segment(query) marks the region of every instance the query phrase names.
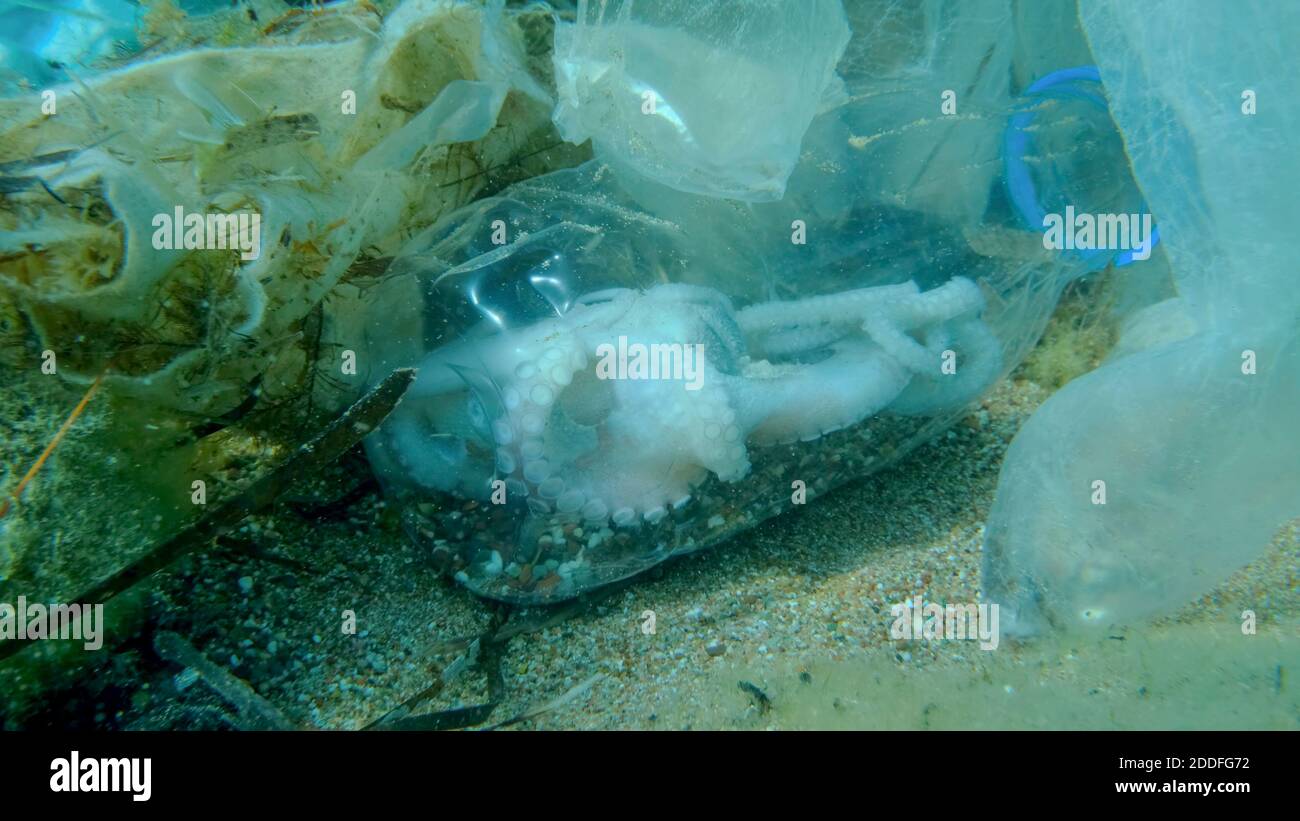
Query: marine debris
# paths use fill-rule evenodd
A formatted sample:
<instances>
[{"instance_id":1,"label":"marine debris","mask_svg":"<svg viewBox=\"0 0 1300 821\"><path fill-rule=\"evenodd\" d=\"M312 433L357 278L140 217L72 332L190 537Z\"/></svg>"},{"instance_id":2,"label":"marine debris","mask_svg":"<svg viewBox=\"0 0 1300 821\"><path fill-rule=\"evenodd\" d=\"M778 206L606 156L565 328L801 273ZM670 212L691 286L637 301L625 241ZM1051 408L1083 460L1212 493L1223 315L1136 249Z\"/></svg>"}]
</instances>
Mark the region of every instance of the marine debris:
<instances>
[{"instance_id":1,"label":"marine debris","mask_svg":"<svg viewBox=\"0 0 1300 821\"><path fill-rule=\"evenodd\" d=\"M141 557L75 597L75 601L87 604L103 603L167 567L183 556L213 546L219 537L232 531L249 515L270 506L288 488L300 483L356 445L392 411L415 378L416 372L410 369L399 369L392 373L318 435L303 445L283 463L272 469L239 493L215 506L192 525L150 549ZM16 641L0 642L0 661L18 652L26 645Z\"/></svg>"}]
</instances>

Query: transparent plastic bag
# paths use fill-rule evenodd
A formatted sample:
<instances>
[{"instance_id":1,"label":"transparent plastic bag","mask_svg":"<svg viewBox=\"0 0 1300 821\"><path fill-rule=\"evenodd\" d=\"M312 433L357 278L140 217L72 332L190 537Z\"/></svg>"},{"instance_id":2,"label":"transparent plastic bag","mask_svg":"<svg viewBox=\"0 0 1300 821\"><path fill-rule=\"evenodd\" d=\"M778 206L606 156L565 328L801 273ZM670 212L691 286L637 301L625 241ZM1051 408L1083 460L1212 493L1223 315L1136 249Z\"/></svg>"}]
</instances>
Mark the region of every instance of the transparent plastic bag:
<instances>
[{"instance_id":1,"label":"transparent plastic bag","mask_svg":"<svg viewBox=\"0 0 1300 821\"><path fill-rule=\"evenodd\" d=\"M1015 263L974 253L961 234L908 212L874 209L844 216L845 237L884 237L877 245L824 241L822 253L780 281L711 266L688 230L691 201L703 220L720 201L702 197L672 202L680 222L641 209L606 167L593 163L514 185L500 196L476 202L411 242L370 296L372 321L363 360L375 379L402 365L419 366L420 376L391 418L367 440L368 454L411 535L474 592L528 604L557 600L634 574L673 556L714 545L768 517L890 463L945 427L1024 354L1054 301L1061 272L1050 258ZM755 252L791 244L789 225ZM801 205L793 200L771 206L777 212Z\"/></svg>"},{"instance_id":2,"label":"transparent plastic bag","mask_svg":"<svg viewBox=\"0 0 1300 821\"><path fill-rule=\"evenodd\" d=\"M478 594L523 603L553 602L632 575L673 556L713 546L769 517L894 462L947 427L1033 347L1065 283L1091 270L1089 260L1045 248L1041 227L1026 226L1007 184L1006 132L1023 108L1008 80L1019 37L1041 32L995 0L974 8L932 9L906 25L864 30L850 52L893 67L850 64L844 76L852 98L812 119L781 199L751 203L683 190L600 155L586 165L528 180L455 212L409 242L367 297L370 329L360 360L375 380L401 365L421 368L417 382L392 417L367 440L368 454L413 539ZM1118 140L1102 138L1102 123L1045 106L1035 111L1033 137L1017 158L1034 170L1035 194L1049 204L1071 195L1081 180L1055 171L1059 165L1093 169L1078 191L1105 204L1130 196L1134 186ZM655 344L665 364L658 372L637 372L631 360L653 361ZM784 132L770 111L749 133ZM950 114L941 107L950 84L965 89ZM689 154L664 160L691 168Z\"/></svg>"},{"instance_id":3,"label":"transparent plastic bag","mask_svg":"<svg viewBox=\"0 0 1300 821\"><path fill-rule=\"evenodd\" d=\"M1002 606L1004 630L1030 634L1045 629L1106 629L1169 614L1212 589L1264 550L1279 526L1300 513L1300 441L1293 430L1300 411L1300 297L1291 260L1300 171L1292 136L1300 125L1294 68L1284 34L1300 30L1300 15L1294 6L1217 7L1189 17L1175 1L1145 4L1093 0L1079 5L1109 105L1142 190L1161 229L1160 255L1167 262L1173 294L1157 292L1159 301L1131 315L1117 349L1103 366L1067 385L1039 409L1016 438L1004 462L985 544L984 595Z\"/></svg>"},{"instance_id":4,"label":"transparent plastic bag","mask_svg":"<svg viewBox=\"0 0 1300 821\"><path fill-rule=\"evenodd\" d=\"M840 86L833 72L850 34L839 0L717 0L705 4L691 0L579 0L575 23L557 26L554 62L559 99L554 119L564 138L575 143L592 138L597 158L679 190L751 201L778 200L799 157L800 141L813 118Z\"/></svg>"}]
</instances>

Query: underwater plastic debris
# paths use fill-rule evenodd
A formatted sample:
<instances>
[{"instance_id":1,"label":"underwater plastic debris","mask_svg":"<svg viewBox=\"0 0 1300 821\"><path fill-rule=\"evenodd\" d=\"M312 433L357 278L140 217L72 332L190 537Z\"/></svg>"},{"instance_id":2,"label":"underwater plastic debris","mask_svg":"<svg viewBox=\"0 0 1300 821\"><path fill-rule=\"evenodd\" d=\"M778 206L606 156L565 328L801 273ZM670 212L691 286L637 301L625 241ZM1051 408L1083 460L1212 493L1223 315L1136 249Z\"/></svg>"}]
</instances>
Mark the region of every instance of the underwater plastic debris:
<instances>
[{"instance_id":1,"label":"underwater plastic debris","mask_svg":"<svg viewBox=\"0 0 1300 821\"><path fill-rule=\"evenodd\" d=\"M985 545L985 597L1004 606L1004 624L1011 633L1131 624L1169 613L1207 591L1262 552L1278 526L1300 514L1300 441L1294 430L1300 411L1300 291L1295 286L1293 232L1299 217L1300 162L1292 142L1300 123L1295 71L1277 33L1300 30L1300 16L1294 6L1224 7L1188 17L1171 1L1137 7L1099 0L1083 4L1081 18L1091 40L1112 115L1121 130L1136 178L1162 228L1161 247L1172 272L1177 295L1131 316L1117 354L1101 368L1067 385L1036 413L1014 441L1003 467Z\"/></svg>"},{"instance_id":2,"label":"underwater plastic debris","mask_svg":"<svg viewBox=\"0 0 1300 821\"><path fill-rule=\"evenodd\" d=\"M329 293L331 343L367 326L363 365L375 379L397 366L426 366L405 408L369 444L371 460L402 508L408 530L480 593L523 601L553 601L632 574L674 555L718 543L767 517L892 462L945 428L1032 346L1062 286L1085 269L1079 260L1047 253L1006 202L1001 136L1011 114L1016 22L1005 3L922 9L916 30L865 32L840 84L834 69L850 35L839 4L580 5L579 23L559 27L557 121L597 113L579 93L624 89L629 76L652 86L613 113L655 123L651 172L615 155L626 147L613 130L607 158L517 184L437 219L460 203L432 171L468 141L481 142L471 177L522 150L516 133L494 127L507 109L524 132L550 120L552 100L526 69L519 37L499 1L482 6L408 0L378 24L346 36L267 41L266 48L187 50L97 76L36 134L19 116L5 133L15 157L55 155L89 132L99 139L40 172L57 196L89 190L105 224L75 224L35 185L3 217L20 264L0 272L0 285L36 310L31 325L44 342L92 320L93 339L136 327L165 290L204 276L191 255L146 253L153 216L183 202L186 211L256 209L267 237L260 258L226 270L213 324L222 333L106 376L106 387L192 412L218 413L239 405L265 374L302 374L301 321ZM627 359L661 344L689 374L644 381L620 365L607 380L596 374L604 346ZM399 55L468 43L449 76L418 76ZM336 288L361 254L396 260L387 273L357 288ZM382 101L339 122L338 77L359 78L360 100ZM1035 146L1069 146L1077 127L1039 118ZM1088 191L1128 190L1124 164L1103 161ZM105 269L84 275L73 252L91 238L107 249ZM616 81L600 67L600 53L645 56ZM78 350L67 376L84 379L110 352ZM662 55L679 45L709 68L693 73ZM951 115L938 108L955 76L966 90ZM163 95L177 103L147 117ZM1088 158L1114 159L1090 145Z\"/></svg>"},{"instance_id":3,"label":"underwater plastic debris","mask_svg":"<svg viewBox=\"0 0 1300 821\"><path fill-rule=\"evenodd\" d=\"M1047 215L1025 156L1031 152L1031 131L1039 114L1032 109L1013 115L1007 127L1004 150L1007 184L1012 201L1030 229L1042 229ZM1078 99L1105 113L1106 103L1099 90L1100 74L1095 66L1081 66L1054 71L1032 83L1023 93L1022 97L1039 98L1054 95L1062 99ZM1090 261L1090 268L1099 269L1113 263L1117 267L1130 266L1136 259L1134 249L1097 249L1078 251L1084 258ZM1058 178L1070 180L1077 189L1082 175L1079 168L1062 170L1059 161L1048 166ZM1111 213L1146 212L1145 203L1136 202L1132 208L1122 203L1104 205L1100 210ZM1150 242L1141 252L1146 259L1159 241L1158 229L1152 228ZM1065 198L1067 203L1080 201L1077 195ZM1071 204L1057 210L1073 209ZM1108 117L1104 126L1112 126Z\"/></svg>"},{"instance_id":4,"label":"underwater plastic debris","mask_svg":"<svg viewBox=\"0 0 1300 821\"><path fill-rule=\"evenodd\" d=\"M7 0L0 9L0 90L10 87L40 88L69 79L65 67L74 67L77 72L90 71L90 65L120 49L129 50L138 46L135 28L140 8L127 0Z\"/></svg>"},{"instance_id":5,"label":"underwater plastic debris","mask_svg":"<svg viewBox=\"0 0 1300 821\"><path fill-rule=\"evenodd\" d=\"M347 294L334 290L360 255L390 256L407 236L472 198L483 184L481 168L500 166L555 139L549 121L551 101L523 67L520 25L500 2L466 5L407 0L382 19L367 3L338 4L311 16L322 24L345 17L353 25L269 35L248 48L203 47L162 54L51 89L58 116L48 116L29 94L0 98L0 161L24 167L3 179L7 194L0 200L0 294L13 301L43 348L69 352L59 363L62 377L88 384L112 361L105 388L186 412L219 415L242 403L259 377L295 392L304 360L315 356L294 328L329 295L324 345L328 348L354 324ZM201 242L159 243L158 216L175 213L208 221L256 216L256 247L229 253ZM409 57L427 49L446 53L433 70ZM315 399L337 409L348 397L330 392Z\"/></svg>"},{"instance_id":6,"label":"underwater plastic debris","mask_svg":"<svg viewBox=\"0 0 1300 821\"><path fill-rule=\"evenodd\" d=\"M1009 88L1016 20L1002 3L944 11L900 41L880 32L881 51L864 48L844 70L849 98L819 114L803 134L802 153L779 200L739 203L630 169L626 162L597 160L520 183L458 211L410 241L369 296L371 324L362 358L379 373L398 366L421 367L421 380L397 414L367 442L367 453L412 538L477 594L524 603L556 601L628 577L673 556L709 547L814 496L887 465L946 428L1034 344L1063 286L1088 270L1084 259L1044 249L1041 231L1026 231L1005 192L1002 134L1016 111ZM1134 188L1118 139L1079 141L1076 120L1043 118L1037 125L1032 163L1096 162L1087 190L1104 201ZM974 88L951 117L935 115L953 70ZM657 346L670 378L640 379L628 362ZM874 72L863 61L902 54L898 62ZM941 373L943 356L956 356L957 372ZM785 126L765 121L754 133Z\"/></svg>"},{"instance_id":7,"label":"underwater plastic debris","mask_svg":"<svg viewBox=\"0 0 1300 821\"><path fill-rule=\"evenodd\" d=\"M981 225L992 205L990 194L1002 172L1001 135L1013 103L1011 83L1018 45L1032 41L1035 51L1057 47L1061 33L1021 24L1009 3L999 0L973 0L957 3L901 3L894 0L866 0L845 5L855 34L839 69L851 101L837 111L851 142L841 161L852 171L833 183L854 203L899 206L939 218L951 225L970 228ZM1020 4L1036 8L1051 4Z\"/></svg>"},{"instance_id":8,"label":"underwater plastic debris","mask_svg":"<svg viewBox=\"0 0 1300 821\"><path fill-rule=\"evenodd\" d=\"M770 516L887 464L943 429L1022 355L1054 302L1061 260L1046 265L1040 253L1012 267L977 256L958 233L938 232L882 248L821 280L808 270L785 284L783 298L764 298L761 277L719 276L681 237L684 225L641 209L619 185L615 170L595 162L533 179L463 209L411 242L370 296L375 307L363 359L381 370L409 363L422 374L394 416L367 441L367 452L412 537L478 594L519 602L553 602L632 575L668 558L713 545ZM946 253L967 276L907 278L915 258ZM789 229L754 236L758 254L790 242ZM719 200L695 197L704 214Z\"/></svg>"},{"instance_id":9,"label":"underwater plastic debris","mask_svg":"<svg viewBox=\"0 0 1300 821\"><path fill-rule=\"evenodd\" d=\"M1261 552L1279 525L1300 513L1300 495L1295 494L1300 453L1294 431L1295 411L1300 410L1300 387L1293 375L1300 366L1300 347L1294 340L1283 350L1270 343L1261 374L1243 375L1240 345L1232 334L1204 334L1122 358L1067 384L1033 415L1009 448L986 533L984 584L986 598L1001 605L1004 632L1023 635L1048 629L1111 628L1162 615L1204 593Z\"/></svg>"},{"instance_id":10,"label":"underwater plastic debris","mask_svg":"<svg viewBox=\"0 0 1300 821\"><path fill-rule=\"evenodd\" d=\"M778 200L799 157L800 143L814 116L844 93L833 71L851 34L839 0L805 0L796 4L777 0L715 0L706 4L688 0L603 0L599 3L579 0L575 22L557 25L554 60L559 99L554 118L564 138L577 144L591 137L598 159L682 191L750 201Z\"/></svg>"}]
</instances>

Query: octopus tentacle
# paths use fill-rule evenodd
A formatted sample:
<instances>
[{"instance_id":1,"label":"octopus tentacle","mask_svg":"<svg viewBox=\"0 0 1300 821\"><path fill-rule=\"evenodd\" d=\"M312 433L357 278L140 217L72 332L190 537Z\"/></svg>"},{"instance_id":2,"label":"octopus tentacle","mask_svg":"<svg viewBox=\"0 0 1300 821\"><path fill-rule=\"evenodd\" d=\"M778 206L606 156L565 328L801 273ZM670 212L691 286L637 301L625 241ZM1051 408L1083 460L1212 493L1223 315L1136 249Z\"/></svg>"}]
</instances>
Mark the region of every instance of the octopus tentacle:
<instances>
[{"instance_id":1,"label":"octopus tentacle","mask_svg":"<svg viewBox=\"0 0 1300 821\"><path fill-rule=\"evenodd\" d=\"M828 323L860 323L866 314L882 303L918 294L919 290L914 281L900 284L857 289L837 294L815 296L791 301L777 301L748 306L740 310L737 315L738 324L747 334L762 337L777 328L800 327Z\"/></svg>"},{"instance_id":2,"label":"octopus tentacle","mask_svg":"<svg viewBox=\"0 0 1300 821\"><path fill-rule=\"evenodd\" d=\"M688 502L696 486L710 475L727 482L740 480L750 472L749 446L815 439L879 412L928 413L967 401L997 375L1001 348L978 316L984 301L975 283L958 278L924 293L912 282L734 310L727 296L704 286L665 284L642 292L618 288L583 294L563 315L520 329L474 335L430 353L407 400L390 419L386 447L410 449L434 430L447 437L424 455L396 459L400 467L425 470L470 463L467 441L478 431L491 456L485 480L503 479L511 496L524 500L534 514L631 526L641 521L656 522ZM591 360L606 355L616 340L649 348L664 344L697 357L698 381L671 372L656 378L605 375ZM454 397L477 381L492 385L490 401L467 403ZM954 345L965 360L959 377L941 372L938 363ZM456 493L472 482L441 478L424 482Z\"/></svg>"}]
</instances>

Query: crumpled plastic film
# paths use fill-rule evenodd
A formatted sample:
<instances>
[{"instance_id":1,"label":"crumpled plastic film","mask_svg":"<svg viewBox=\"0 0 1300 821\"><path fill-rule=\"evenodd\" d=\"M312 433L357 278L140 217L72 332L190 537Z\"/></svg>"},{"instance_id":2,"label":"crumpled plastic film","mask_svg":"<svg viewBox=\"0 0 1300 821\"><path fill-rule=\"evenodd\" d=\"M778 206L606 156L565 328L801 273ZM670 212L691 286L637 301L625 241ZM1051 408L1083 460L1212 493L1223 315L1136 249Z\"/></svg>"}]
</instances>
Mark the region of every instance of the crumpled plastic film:
<instances>
[{"instance_id":1,"label":"crumpled plastic film","mask_svg":"<svg viewBox=\"0 0 1300 821\"><path fill-rule=\"evenodd\" d=\"M1086 260L1050 251L1011 203L1004 171L1004 132L1020 108L1009 80L1020 37L1043 36L1035 15L1015 15L1004 0L988 0L970 10L926 4L919 16L897 3L898 25L858 27L842 97L819 96L820 113L796 130L780 107L709 112L715 128L802 145L779 199L741 201L712 185L684 185L699 170L697 144L662 157L670 174L647 173L596 140L596 160L519 183L459 210L410 240L366 297L369 331L358 355L374 380L401 366L419 367L419 378L394 414L367 441L367 452L410 537L462 583L480 595L529 604L561 600L634 575L671 557L714 546L768 518L891 463L944 430L1032 348L1064 284L1088 271ZM1103 202L1134 188L1118 139L1076 139L1097 124L1044 108L1021 158L1039 170L1040 196L1057 195L1064 168L1095 166L1083 191ZM656 49L710 17L667 3L653 33L621 3L580 5L578 20L633 26ZM724 55L737 85L767 76ZM564 61L579 26L559 36L557 66ZM560 78L558 119L575 116ZM959 88L955 110L941 109L948 86ZM864 57L887 60L889 71L873 72ZM716 76L703 72L692 86L706 89ZM745 3L761 19L771 8Z\"/></svg>"},{"instance_id":2,"label":"crumpled plastic film","mask_svg":"<svg viewBox=\"0 0 1300 821\"><path fill-rule=\"evenodd\" d=\"M367 439L367 453L409 535L473 592L522 604L557 601L633 575L676 555L711 547L777 513L889 464L947 427L1025 353L1054 302L1067 260L1050 261L1034 253L1017 262L978 255L960 232L899 210L869 209L841 216L845 234L827 234L790 279L766 280L761 271L721 266L691 238L692 214L710 216L721 200L683 194L656 213L623 188L613 169L596 161L527 181L458 211L411 242L368 296L370 329L359 356L375 379L397 366L418 366L418 381L384 425ZM750 223L754 254L779 260L791 241L787 208L799 208L797 197ZM945 351L955 356L956 371L943 371Z\"/></svg>"},{"instance_id":3,"label":"crumpled plastic film","mask_svg":"<svg viewBox=\"0 0 1300 821\"><path fill-rule=\"evenodd\" d=\"M834 68L850 36L839 0L719 0L703 3L687 0L579 0L575 23L557 26L554 61L559 100L554 119L564 138L575 143L591 138L599 159L679 190L750 201L778 200L799 157L800 142L812 119L840 91Z\"/></svg>"},{"instance_id":4,"label":"crumpled plastic film","mask_svg":"<svg viewBox=\"0 0 1300 821\"><path fill-rule=\"evenodd\" d=\"M1133 5L1095 0L1081 4L1081 17L1138 182L1161 229L1161 248L1173 273L1176 295L1131 316L1116 355L1104 366L1068 385L1041 408L1017 437L1004 465L985 545L985 596L1003 606L1003 627L1018 632L1132 624L1170 612L1207 591L1261 552L1280 524L1300 514L1300 442L1293 429L1300 412L1300 305L1291 240L1300 212L1300 161L1292 144L1300 121L1300 95L1285 36L1300 31L1300 12L1293 6L1213 7L1188 16L1177 2Z\"/></svg>"},{"instance_id":5,"label":"crumpled plastic film","mask_svg":"<svg viewBox=\"0 0 1300 821\"><path fill-rule=\"evenodd\" d=\"M502 0L477 5L407 0L382 18L365 4L336 4L316 15L292 16L304 25L290 33L275 29L253 48L189 48L96 72L75 70L80 82L50 89L58 115L46 116L35 94L0 96L0 150L6 190L0 208L0 314L13 309L46 348L62 351L59 376L87 384L101 374L108 389L189 413L222 414L239 405L257 384L294 394L305 389L303 359L316 356L294 328L323 301L324 340L346 339L358 316L337 286L360 257L390 257L411 234L473 198L485 181L481 169L515 166L555 139L548 119L553 102L528 71L521 14L506 11ZM160 245L158 215L170 215L183 214L245 215L246 254L193 254L178 241ZM324 407L338 407L348 398L347 388L314 397ZM159 302L195 308L158 313ZM139 345L140 338L172 340L167 344ZM412 54L439 54L438 60L415 61Z\"/></svg>"}]
</instances>

